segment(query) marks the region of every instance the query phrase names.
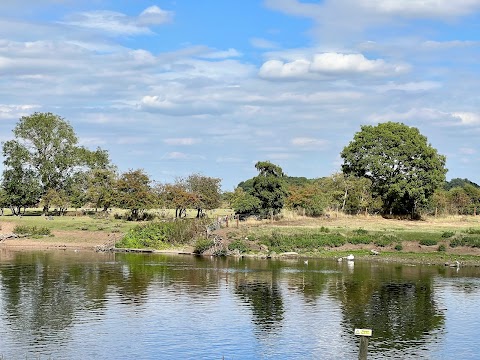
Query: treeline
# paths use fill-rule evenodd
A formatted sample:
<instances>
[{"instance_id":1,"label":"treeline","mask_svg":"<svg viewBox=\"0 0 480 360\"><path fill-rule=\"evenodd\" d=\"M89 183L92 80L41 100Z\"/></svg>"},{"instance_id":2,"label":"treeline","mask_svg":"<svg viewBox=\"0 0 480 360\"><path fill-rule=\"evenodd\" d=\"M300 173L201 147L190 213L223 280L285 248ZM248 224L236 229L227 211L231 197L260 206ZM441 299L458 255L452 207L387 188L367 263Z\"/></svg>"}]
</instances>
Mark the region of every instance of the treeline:
<instances>
[{"instance_id":1,"label":"treeline","mask_svg":"<svg viewBox=\"0 0 480 360\"><path fill-rule=\"evenodd\" d=\"M19 215L29 207L43 207L43 213L48 214L54 212L61 215L70 207L77 209L87 206L105 212L112 207L116 207L128 210L128 219L136 220L149 218L146 210L154 208L174 208L178 217L185 216L187 208L197 210L197 217L201 217L205 210L217 208L220 204L221 196L220 179L208 177L198 174L193 174L185 178L179 178L172 184L161 184L153 182L142 169L132 170L120 174L110 160L107 151L99 149L92 151L78 145L78 140L72 127L66 120L52 113L35 113L20 119L13 131L14 139L3 143L4 168L0 192L0 208L10 208L14 215Z\"/></svg>"},{"instance_id":2,"label":"treeline","mask_svg":"<svg viewBox=\"0 0 480 360\"><path fill-rule=\"evenodd\" d=\"M342 172L323 178L288 177L279 166L267 161L259 161L255 166L258 172L256 177L241 182L233 192L221 193L221 179L195 174L177 179L172 183L159 183L154 181L141 169L131 170L120 174L111 162L107 151L99 148L93 151L78 145L78 139L71 125L64 119L52 113L36 113L21 118L13 130L14 139L3 143L4 168L0 192L0 208L9 208L17 216L29 207L43 207L43 214L55 213L64 214L68 208L80 209L86 207L105 212L113 207L126 209L128 219L149 219L148 209L175 209L175 217L185 217L187 209L196 209L196 217L203 217L206 210L227 206L233 208L236 213L266 216L277 216L284 207L308 216L320 216L332 210L349 214L374 213L418 216L422 214L476 214L480 203L480 186L466 179L456 179L445 183L445 157L439 154L416 129L397 123L383 123L376 126L363 126L341 153L343 159Z\"/></svg>"}]
</instances>

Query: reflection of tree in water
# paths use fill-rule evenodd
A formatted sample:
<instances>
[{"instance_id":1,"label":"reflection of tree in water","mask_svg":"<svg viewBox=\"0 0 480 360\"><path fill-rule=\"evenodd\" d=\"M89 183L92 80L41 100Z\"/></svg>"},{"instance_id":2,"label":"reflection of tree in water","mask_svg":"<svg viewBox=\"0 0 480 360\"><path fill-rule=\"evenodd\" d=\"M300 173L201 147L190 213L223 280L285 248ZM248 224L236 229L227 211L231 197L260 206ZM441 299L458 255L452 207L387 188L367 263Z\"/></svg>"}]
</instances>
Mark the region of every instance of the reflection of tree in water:
<instances>
[{"instance_id":1,"label":"reflection of tree in water","mask_svg":"<svg viewBox=\"0 0 480 360\"><path fill-rule=\"evenodd\" d=\"M253 322L262 332L268 332L279 328L283 319L284 310L282 297L279 289L276 284L271 284L263 282L253 281L255 282L247 282L238 284L236 288L235 292L240 298L251 306L253 317Z\"/></svg>"},{"instance_id":2,"label":"reflection of tree in water","mask_svg":"<svg viewBox=\"0 0 480 360\"><path fill-rule=\"evenodd\" d=\"M358 282L345 282L343 291L344 315L348 327L355 328L373 328L374 335L373 340L377 349L402 348L410 347L413 339L417 345L422 341L426 341L425 336L441 329L444 323L444 315L437 308L435 300L432 281L428 278L423 278L419 280L403 282L399 281L381 282L372 279L366 283Z\"/></svg>"}]
</instances>

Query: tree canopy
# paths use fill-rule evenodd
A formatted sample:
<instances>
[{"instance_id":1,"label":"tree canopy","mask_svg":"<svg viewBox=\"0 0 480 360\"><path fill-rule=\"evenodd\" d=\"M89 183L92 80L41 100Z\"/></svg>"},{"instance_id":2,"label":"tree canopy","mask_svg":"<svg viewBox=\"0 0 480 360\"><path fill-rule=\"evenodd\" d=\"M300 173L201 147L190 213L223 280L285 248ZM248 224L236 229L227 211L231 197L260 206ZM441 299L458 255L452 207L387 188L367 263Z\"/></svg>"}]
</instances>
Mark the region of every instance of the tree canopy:
<instances>
[{"instance_id":1,"label":"tree canopy","mask_svg":"<svg viewBox=\"0 0 480 360\"><path fill-rule=\"evenodd\" d=\"M394 122L387 122L373 126L367 125L361 127L361 131L356 133L353 140L343 149L341 156L344 161L342 168L344 173L366 178L372 180L372 189L374 193L379 195L383 202L383 209L384 213L415 214L419 205L424 204L437 188L444 184L446 171L444 156L438 154L436 150L427 142L427 138L419 133L418 129Z\"/></svg>"},{"instance_id":2,"label":"tree canopy","mask_svg":"<svg viewBox=\"0 0 480 360\"><path fill-rule=\"evenodd\" d=\"M259 173L253 180L253 195L259 199L260 203L260 211L265 215L278 214L283 207L287 194L287 192L283 177L285 176L283 172L282 168L268 161L260 161L255 164L255 166Z\"/></svg>"}]
</instances>

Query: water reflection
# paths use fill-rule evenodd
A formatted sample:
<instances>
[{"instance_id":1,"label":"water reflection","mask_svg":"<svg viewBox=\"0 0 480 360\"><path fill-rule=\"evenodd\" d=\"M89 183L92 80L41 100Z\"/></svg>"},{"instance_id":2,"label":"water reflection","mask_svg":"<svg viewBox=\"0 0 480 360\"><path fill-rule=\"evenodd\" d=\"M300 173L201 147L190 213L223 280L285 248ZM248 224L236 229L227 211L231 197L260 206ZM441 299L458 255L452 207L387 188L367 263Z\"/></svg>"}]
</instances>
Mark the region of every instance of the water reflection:
<instances>
[{"instance_id":1,"label":"water reflection","mask_svg":"<svg viewBox=\"0 0 480 360\"><path fill-rule=\"evenodd\" d=\"M370 328L374 330L369 349L378 358L410 356L424 358L459 350L449 341L451 334L445 331L449 300L461 292L480 302L478 269L461 269L458 273L441 267L413 267L363 262L356 262L354 267L332 261L310 260L308 264L295 260L284 261L231 258L226 259L144 254L108 254L53 252L23 252L13 253L2 251L0 255L0 281L1 299L0 336L5 340L0 355L15 357L44 356L52 358L115 358L109 351L116 348L119 339L127 345L121 357L159 358L153 349L161 346L163 358L220 358L317 358L319 354L329 358L355 358L357 349L353 328ZM142 345L146 338L149 342L148 350ZM449 328L457 321L449 318ZM439 279L450 279L445 286ZM203 346L197 342L201 333ZM441 348L445 341L450 346ZM477 321L471 318L462 321Z\"/></svg>"}]
</instances>

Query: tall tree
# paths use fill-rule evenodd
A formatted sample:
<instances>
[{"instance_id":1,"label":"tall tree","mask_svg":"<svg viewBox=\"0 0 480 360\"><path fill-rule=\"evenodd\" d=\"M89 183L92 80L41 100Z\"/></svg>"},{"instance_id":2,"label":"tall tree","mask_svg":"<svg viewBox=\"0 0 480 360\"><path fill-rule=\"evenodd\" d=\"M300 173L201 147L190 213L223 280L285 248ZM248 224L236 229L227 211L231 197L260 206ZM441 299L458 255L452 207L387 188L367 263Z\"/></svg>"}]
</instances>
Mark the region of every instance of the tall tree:
<instances>
[{"instance_id":1,"label":"tall tree","mask_svg":"<svg viewBox=\"0 0 480 360\"><path fill-rule=\"evenodd\" d=\"M19 178L27 172L32 172L38 180L42 190L41 195L45 194L49 189L58 190L66 190L69 178L76 172L91 167L104 167L108 162L108 155L106 151L99 149L91 151L77 145L78 140L72 127L66 120L59 116L51 113L36 113L29 116L25 116L20 119L13 131L15 139L8 141L3 144L4 163L7 170L14 170ZM11 164L20 164L22 165L16 167Z\"/></svg>"},{"instance_id":2,"label":"tall tree","mask_svg":"<svg viewBox=\"0 0 480 360\"><path fill-rule=\"evenodd\" d=\"M420 134L419 130L413 127L409 127L401 123L387 122L374 126L362 126L361 131L356 133L353 140L343 149L341 156L344 160L342 167L343 173L367 178L372 181L372 188L374 195L378 195L382 198L385 213L395 213L415 215L419 206L425 203L432 195L436 189L444 184L446 171L445 166L445 157L441 155L427 142L427 138Z\"/></svg>"},{"instance_id":3,"label":"tall tree","mask_svg":"<svg viewBox=\"0 0 480 360\"><path fill-rule=\"evenodd\" d=\"M154 196L150 186L150 178L143 170L139 169L137 170L131 170L121 175L120 179L117 182L117 186L118 206L121 208L130 210L131 220L137 220L142 213L147 209L151 208L154 203Z\"/></svg>"},{"instance_id":4,"label":"tall tree","mask_svg":"<svg viewBox=\"0 0 480 360\"><path fill-rule=\"evenodd\" d=\"M255 164L255 166L259 173L253 180L253 192L252 194L260 200L261 208L261 212L265 215L274 215L280 212L283 207L287 194L286 187L284 181L284 174L282 168L268 161L260 161Z\"/></svg>"},{"instance_id":5,"label":"tall tree","mask_svg":"<svg viewBox=\"0 0 480 360\"><path fill-rule=\"evenodd\" d=\"M220 204L221 198L221 188L220 190L221 179L209 177L198 174L192 174L186 179L186 183L188 187L189 192L195 196L194 206L197 211L197 219L201 216L204 210L209 210L217 208Z\"/></svg>"}]
</instances>

